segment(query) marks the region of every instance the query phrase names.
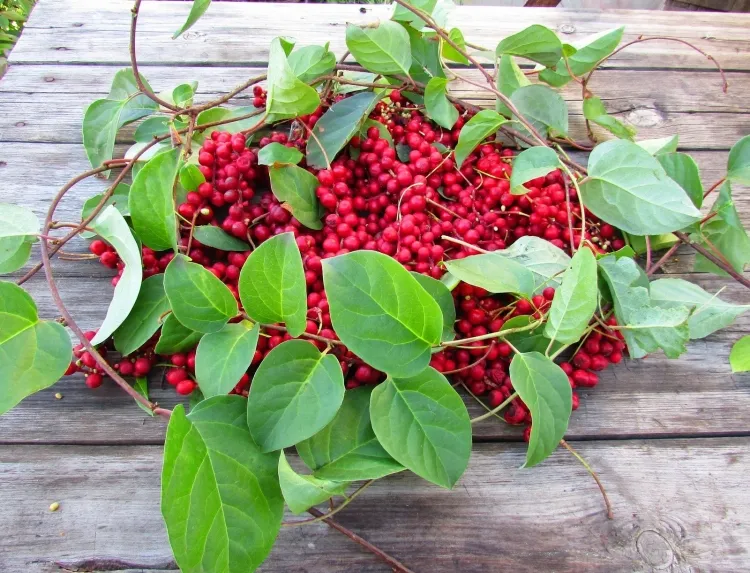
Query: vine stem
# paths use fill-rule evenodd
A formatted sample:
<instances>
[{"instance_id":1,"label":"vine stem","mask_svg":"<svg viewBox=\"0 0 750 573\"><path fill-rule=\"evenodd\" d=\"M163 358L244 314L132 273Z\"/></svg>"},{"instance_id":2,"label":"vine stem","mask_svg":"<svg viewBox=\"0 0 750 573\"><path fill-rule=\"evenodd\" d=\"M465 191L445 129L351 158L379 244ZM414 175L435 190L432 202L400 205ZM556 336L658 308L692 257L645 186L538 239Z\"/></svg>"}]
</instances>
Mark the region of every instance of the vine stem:
<instances>
[{"instance_id":1,"label":"vine stem","mask_svg":"<svg viewBox=\"0 0 750 573\"><path fill-rule=\"evenodd\" d=\"M652 265L647 265L647 269L646 274L650 276L663 266L674 254L682 243L677 241L661 258Z\"/></svg>"},{"instance_id":2,"label":"vine stem","mask_svg":"<svg viewBox=\"0 0 750 573\"><path fill-rule=\"evenodd\" d=\"M342 341L327 338L305 332L303 332L301 336L305 338L322 342L331 345L343 345ZM272 324L262 324L261 327L268 330L274 330L282 332L288 332L287 328L283 326ZM243 313L243 317L247 319L253 321L250 317Z\"/></svg>"},{"instance_id":3,"label":"vine stem","mask_svg":"<svg viewBox=\"0 0 750 573\"><path fill-rule=\"evenodd\" d=\"M692 242L689 237L685 233L678 231L672 233L679 238L683 243L689 246L701 254L717 266L726 272L738 282L744 286L750 289L750 281L729 265L722 261L703 246Z\"/></svg>"},{"instance_id":4,"label":"vine stem","mask_svg":"<svg viewBox=\"0 0 750 573\"><path fill-rule=\"evenodd\" d=\"M532 330L541 325L543 321L539 320L533 322L526 326L503 330L469 338L462 339L458 339L451 341L442 342L441 346L447 347L464 345L468 343L479 341L488 340L495 338L503 339L506 343L511 344L504 338L511 334Z\"/></svg>"},{"instance_id":5,"label":"vine stem","mask_svg":"<svg viewBox=\"0 0 750 573\"><path fill-rule=\"evenodd\" d=\"M377 547L329 517L325 517L325 514L316 508L310 508L307 512L317 518L321 518L325 523L375 555L390 566L395 573L415 573L413 571L400 562Z\"/></svg>"},{"instance_id":6,"label":"vine stem","mask_svg":"<svg viewBox=\"0 0 750 573\"><path fill-rule=\"evenodd\" d=\"M517 392L513 392L509 397L496 407L477 417L470 420L471 424L477 423L494 416L513 401L518 396Z\"/></svg>"},{"instance_id":7,"label":"vine stem","mask_svg":"<svg viewBox=\"0 0 750 573\"><path fill-rule=\"evenodd\" d=\"M607 512L607 516L610 520L614 519L614 515L611 504L605 489L597 474L580 454L575 450L563 439L559 442L565 448L580 462L593 478L599 488L604 500Z\"/></svg>"}]
</instances>

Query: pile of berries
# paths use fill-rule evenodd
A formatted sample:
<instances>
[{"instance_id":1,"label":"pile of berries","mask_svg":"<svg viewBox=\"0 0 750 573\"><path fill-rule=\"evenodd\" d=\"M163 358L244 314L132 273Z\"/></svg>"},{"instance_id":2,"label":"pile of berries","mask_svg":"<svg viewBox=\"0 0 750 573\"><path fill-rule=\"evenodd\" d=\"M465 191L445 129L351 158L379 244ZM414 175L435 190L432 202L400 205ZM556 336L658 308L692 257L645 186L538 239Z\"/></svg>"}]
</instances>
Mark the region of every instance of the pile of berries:
<instances>
[{"instance_id":1,"label":"pile of berries","mask_svg":"<svg viewBox=\"0 0 750 573\"><path fill-rule=\"evenodd\" d=\"M199 167L206 180L179 205L181 246L194 262L202 265L223 281L238 300L238 277L249 252L225 252L205 246L190 236L191 225L214 225L254 246L280 233L293 232L303 260L308 293L307 333L335 340L322 278L322 260L361 249L374 250L391 256L409 270L439 279L445 272L443 262L477 254L473 246L489 251L504 249L523 236L538 236L567 251L583 243L598 254L619 249L625 244L617 231L588 213L582 230L581 208L574 187L568 186L560 170L528 182L526 195L511 194L509 181L513 151L494 141L482 144L457 168L451 152L470 113L463 111L452 130L445 130L428 120L418 109L403 109L404 95L395 90L377 105L370 118L385 127L371 126L356 137L326 170L309 169L318 178L317 196L325 211L322 230L306 229L271 193L267 167L258 164L258 150L273 142L303 150L309 129L300 129L299 121L311 128L323 114L324 108L297 120L287 132L275 132L259 140L259 147L248 146L244 135L213 131L197 152ZM491 407L501 404L513 392L507 369L513 352L507 343L496 340L469 343L474 348L450 348L434 355L430 364L463 384L473 394L486 397ZM475 337L499 330L510 317L525 315L540 317L548 310L556 291L550 287L530 300L490 293L462 282L453 292L457 311L456 331L459 338ZM624 345L619 331L599 326L591 331L571 360L562 364L573 388L595 386L598 381L597 372L622 359ZM134 356L122 358L115 366L123 376L145 375L159 362L170 366L164 378L181 394L189 394L197 387L194 381L195 351L159 357L153 351L158 334ZM330 351L339 359L348 388L378 383L386 377L339 344ZM270 329L261 336L250 370L238 382L233 392L246 395L254 368L270 350L290 336ZM143 248L144 278L163 271L173 255ZM122 271L122 264L113 249L98 239L89 246L105 266ZM528 424L531 416L522 401L516 398L504 414L508 423ZM101 375L84 352L71 367L89 372L86 383L93 388L101 383ZM260 108L265 102L266 93L256 86L253 103ZM574 410L578 405L578 396L574 394ZM323 349L325 342L313 341Z\"/></svg>"}]
</instances>

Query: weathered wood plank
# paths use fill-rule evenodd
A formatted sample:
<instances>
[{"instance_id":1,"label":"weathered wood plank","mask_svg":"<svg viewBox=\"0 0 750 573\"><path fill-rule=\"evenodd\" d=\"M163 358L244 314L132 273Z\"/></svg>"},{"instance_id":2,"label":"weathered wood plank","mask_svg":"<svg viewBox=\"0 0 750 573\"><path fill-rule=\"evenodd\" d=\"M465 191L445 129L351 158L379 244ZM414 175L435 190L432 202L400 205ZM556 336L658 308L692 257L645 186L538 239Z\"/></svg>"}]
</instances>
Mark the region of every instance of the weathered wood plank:
<instances>
[{"instance_id":1,"label":"weathered wood plank","mask_svg":"<svg viewBox=\"0 0 750 573\"><path fill-rule=\"evenodd\" d=\"M568 433L571 439L605 437L646 437L714 435L718 433L750 433L750 391L740 375L732 375L728 365L728 354L732 343L750 329L750 314L746 314L729 328L706 339L691 343L688 353L675 362L655 354L644 361L625 362L602 373L601 382L596 388L581 392L581 407L572 417ZM59 443L159 443L164 439L165 426L161 420L147 417L131 399L110 382L93 392L86 387L81 376L67 377L51 388L29 397L20 405L0 418L0 443L54 442ZM75 274L61 274L58 283L64 301L83 329L97 328L104 316L110 292L107 275L96 263L59 263L55 267L78 269ZM747 302L747 296L742 287L726 280L702 275L683 276L713 293L726 286L721 295L726 301ZM478 439L520 439L520 430L495 418L476 425L474 431ZM25 285L37 302L42 317L51 318L59 315L42 277L36 277ZM178 403L178 398L172 388L156 378L151 381L152 399L169 408ZM479 416L485 410L467 395L465 399L472 416ZM40 424L39 419L49 419L52 412L54 423ZM53 397L58 391L64 395L61 401ZM91 292L101 293L93 300Z\"/></svg>"},{"instance_id":2,"label":"weathered wood plank","mask_svg":"<svg viewBox=\"0 0 750 573\"><path fill-rule=\"evenodd\" d=\"M331 42L332 49L339 54L344 52L344 22L365 23L390 17L391 6L325 5L295 5L294 9L257 3L215 3L194 28L173 42L170 36L185 19L190 5L180 2L146 2L139 20L139 57L143 64L214 65L267 61L267 50L272 38L282 35L295 37L307 43ZM696 13L688 19L670 12L610 11L578 11L475 6L456 8L448 25L471 31L468 40L492 49L500 39L533 23L543 24L558 30L567 43L621 25L626 25L625 41L632 40L641 35L673 36L687 39L714 56L729 70L748 70L750 46L746 32L749 16L742 14ZM102 3L96 0L72 3L66 0L46 0L32 15L27 28L35 31L22 37L10 60L17 63L127 63L127 34L123 33L129 25L131 4L125 0ZM622 52L610 62L610 66L636 68L710 68L713 64L687 47L673 42L647 42Z\"/></svg>"},{"instance_id":3,"label":"weathered wood plank","mask_svg":"<svg viewBox=\"0 0 750 573\"><path fill-rule=\"evenodd\" d=\"M52 98L47 93L18 94L0 93L0 107L5 111L0 118L0 142L46 143L80 143L82 139L81 127L85 108L96 96L82 96L78 94L59 94ZM667 112L656 107L619 108L611 106L612 114L637 129L639 137L644 139L662 137L668 134L679 134L684 146L697 150L715 150L728 149L738 140L750 131L750 113L719 113ZM569 134L575 140L586 141L586 131L580 100L570 103L570 123ZM117 142L132 142L137 123L121 129L117 137ZM603 139L613 138L606 131L595 128L597 136ZM227 106L252 105L248 99L240 99ZM49 120L53 115L55 119L54 129L50 129ZM488 104L487 100L468 99L471 102Z\"/></svg>"},{"instance_id":4,"label":"weathered wood plank","mask_svg":"<svg viewBox=\"0 0 750 573\"><path fill-rule=\"evenodd\" d=\"M642 70L604 69L598 71L589 88L605 102L611 113L629 111L635 109L656 109L662 112L686 112L695 113L718 112L748 113L745 95L750 89L750 73L727 73L730 88L726 94L721 92L720 74L704 70ZM80 94L80 101L75 109L107 94L112 79L121 66L102 66L92 75L90 66L76 65L16 65L11 67L0 83L0 93L31 95L36 94L54 94L55 98L62 94ZM265 73L265 67L190 67L148 66L142 72L156 91L168 89L186 81L199 81L198 101L204 101L231 90L245 79ZM491 96L461 79L450 83L451 89L457 96L490 105ZM567 101L581 101L580 86L571 83L560 92ZM462 70L461 75L473 81L484 81L477 70ZM250 99L249 91L239 96L239 101ZM659 85L659 91L653 89L653 85Z\"/></svg>"},{"instance_id":5,"label":"weathered wood plank","mask_svg":"<svg viewBox=\"0 0 750 573\"><path fill-rule=\"evenodd\" d=\"M472 573L482 571L556 572L675 571L744 571L750 548L750 530L744 518L750 510L750 498L744 494L750 438L675 440L578 443L573 445L599 473L612 501L615 519L607 520L596 485L573 457L561 449L539 467L520 471L525 449L522 445L476 444L468 470L454 491L442 490L406 473L380 480L335 519L417 571ZM159 478L162 448L13 446L0 449L0 532L0 563L2 570L53 573L58 561L69 568L85 560L99 572L109 560L119 560L118 569L165 571L174 567L159 513ZM277 545L261 571L385 572L390 569L343 536L322 524L282 530ZM51 514L47 508L52 501L60 502L60 511Z\"/></svg>"}]
</instances>

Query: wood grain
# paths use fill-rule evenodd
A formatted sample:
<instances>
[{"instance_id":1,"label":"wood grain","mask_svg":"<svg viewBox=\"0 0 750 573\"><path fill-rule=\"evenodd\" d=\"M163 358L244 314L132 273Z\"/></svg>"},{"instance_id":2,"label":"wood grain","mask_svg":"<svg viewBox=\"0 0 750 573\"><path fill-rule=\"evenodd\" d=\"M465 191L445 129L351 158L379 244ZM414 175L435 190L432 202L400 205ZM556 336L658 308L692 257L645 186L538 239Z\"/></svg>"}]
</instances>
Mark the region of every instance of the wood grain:
<instances>
[{"instance_id":1,"label":"wood grain","mask_svg":"<svg viewBox=\"0 0 750 573\"><path fill-rule=\"evenodd\" d=\"M442 490L406 473L380 480L335 519L419 572L554 571L561 573L643 571L744 571L750 547L750 529L745 518L750 510L750 497L744 494L749 438L573 443L600 475L612 501L615 519L607 520L598 488L577 461L562 449L538 467L521 471L525 447L520 444L483 444L475 446L469 469L453 491ZM116 564L116 570L163 571L174 569L159 512L159 477L162 455L159 447L89 447L12 446L0 449L0 520L4 550L0 555L0 570L36 573L59 571L54 562L71 565ZM282 530L275 549L260 572L384 572L389 570L368 553L322 524ZM56 500L61 508L52 514L47 507Z\"/></svg>"},{"instance_id":2,"label":"wood grain","mask_svg":"<svg viewBox=\"0 0 750 573\"><path fill-rule=\"evenodd\" d=\"M275 7L259 3L239 3L217 2L192 29L176 40L169 39L187 16L189 4L182 2L145 2L139 22L139 60L145 65L245 65L251 62L265 62L270 41L280 35L295 37L304 43L323 43L330 40L332 50L341 55L344 51L344 22L363 24L390 17L391 7L381 5L337 5L324 7L301 4L285 10L283 17L276 16ZM644 35L674 36L689 40L718 59L727 70L747 70L750 65L750 44L746 31L750 16L743 14L697 13L683 19L667 12L631 11L579 11L475 6L456 8L448 24L470 32L468 40L491 49L504 37L534 23L543 24L557 30L566 42L574 42L592 34L625 25L625 42ZM86 0L70 4L65 0L46 0L34 11L28 25L33 32L22 37L12 54L11 63L98 63L127 64L127 30L131 5L127 0ZM672 42L647 42L623 51L608 63L610 67L645 68L711 68L712 63L686 46Z\"/></svg>"}]
</instances>

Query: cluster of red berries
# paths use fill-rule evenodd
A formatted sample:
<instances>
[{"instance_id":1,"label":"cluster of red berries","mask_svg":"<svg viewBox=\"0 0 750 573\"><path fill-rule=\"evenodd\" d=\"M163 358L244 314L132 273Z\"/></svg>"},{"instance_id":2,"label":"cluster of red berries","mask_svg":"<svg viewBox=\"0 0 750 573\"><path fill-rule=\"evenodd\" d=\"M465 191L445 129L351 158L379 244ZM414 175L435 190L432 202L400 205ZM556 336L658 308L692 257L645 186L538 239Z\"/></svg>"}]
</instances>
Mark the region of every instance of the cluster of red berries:
<instances>
[{"instance_id":1,"label":"cluster of red berries","mask_svg":"<svg viewBox=\"0 0 750 573\"><path fill-rule=\"evenodd\" d=\"M242 266L251 252L225 252L202 245L190 235L193 224L213 225L255 246L279 233L292 232L302 255L308 292L307 333L336 341L322 279L322 260L361 249L375 250L393 257L409 270L439 278L445 273L443 261L475 255L475 246L487 251L504 249L523 236L540 237L567 251L584 244L596 252L608 252L625 246L615 229L587 213L584 224L578 198L559 170L528 182L526 195L511 194L509 181L513 151L495 142L483 143L457 168L451 150L469 114L464 112L451 130L444 130L427 119L420 111L403 109L404 95L395 90L390 93L390 102L380 101L370 117L386 128L372 126L351 141L349 147L324 170L309 169L320 181L316 193L325 212L322 230L307 229L270 192L267 168L258 164L258 150L272 142L303 149L309 130L297 129L262 137L257 148L248 147L245 135L213 131L198 151L199 167L206 181L188 194L179 206L181 245L191 259L214 273L238 297L237 283ZM487 396L490 406L498 406L514 392L507 371L513 349L506 343L495 340L469 343L472 348L448 349L434 355L431 365L460 381L475 395ZM480 288L461 283L454 291L457 313L456 329L460 337L469 338L496 332L513 316L530 315L539 319L548 309L556 291L551 286L529 300L489 294ZM591 387L599 381L595 372L621 360L624 347L618 331L592 330L571 363L562 364L574 387ZM331 350L340 361L348 388L381 382L385 375L367 365L340 343ZM182 395L194 390L195 352L164 357L172 365L165 378ZM174 255L143 248L144 277L163 271ZM270 330L260 340L250 371L276 346L290 336ZM152 343L134 359L128 357L117 364L121 375L144 374L137 366L140 359L156 364ZM93 241L90 249L111 269L122 265L114 251L102 241ZM530 423L528 409L516 398L504 414L510 423ZM322 108L299 120L311 128L324 112ZM234 391L246 395L251 377L245 373ZM258 107L265 105L265 92L256 86L253 103Z\"/></svg>"}]
</instances>

